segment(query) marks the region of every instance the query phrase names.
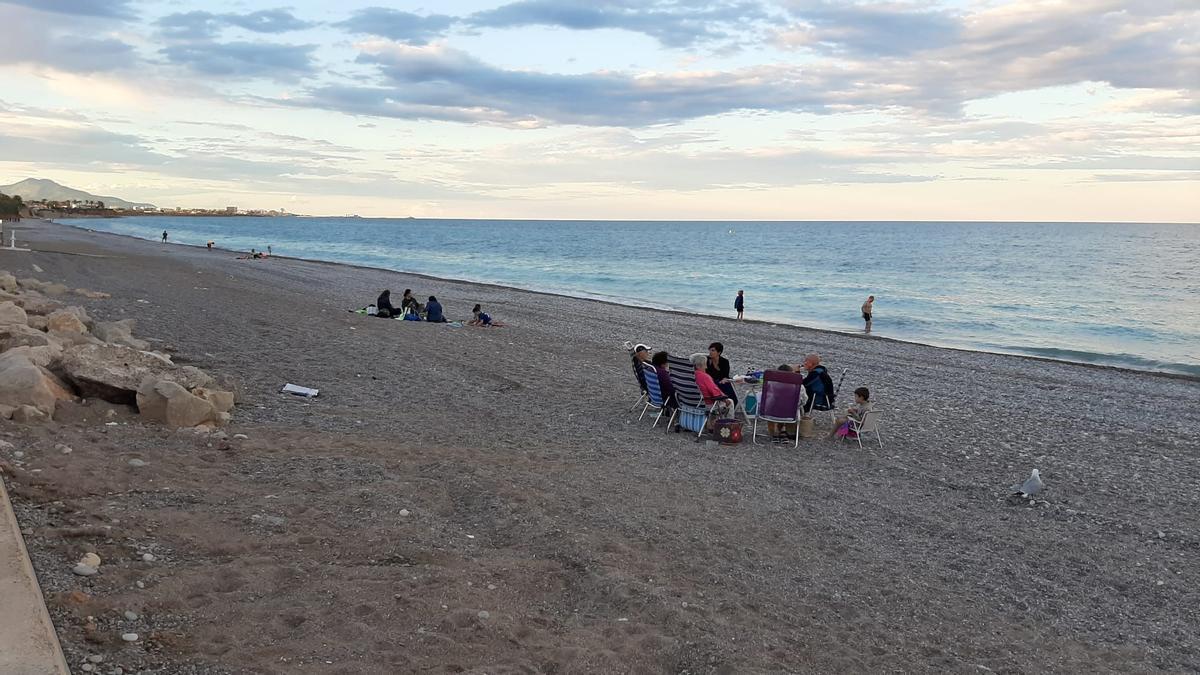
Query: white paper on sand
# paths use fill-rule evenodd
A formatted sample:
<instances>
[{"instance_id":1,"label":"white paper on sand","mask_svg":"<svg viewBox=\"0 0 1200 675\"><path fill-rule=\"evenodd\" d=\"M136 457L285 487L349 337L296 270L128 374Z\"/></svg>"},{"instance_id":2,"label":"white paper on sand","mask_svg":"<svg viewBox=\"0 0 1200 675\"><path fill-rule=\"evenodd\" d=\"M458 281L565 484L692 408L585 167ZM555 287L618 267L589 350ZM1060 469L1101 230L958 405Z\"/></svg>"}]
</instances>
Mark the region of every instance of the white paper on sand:
<instances>
[{"instance_id":1,"label":"white paper on sand","mask_svg":"<svg viewBox=\"0 0 1200 675\"><path fill-rule=\"evenodd\" d=\"M285 393L289 393L302 396L310 397L315 397L319 394L319 389L305 387L289 383L284 385L280 392Z\"/></svg>"}]
</instances>

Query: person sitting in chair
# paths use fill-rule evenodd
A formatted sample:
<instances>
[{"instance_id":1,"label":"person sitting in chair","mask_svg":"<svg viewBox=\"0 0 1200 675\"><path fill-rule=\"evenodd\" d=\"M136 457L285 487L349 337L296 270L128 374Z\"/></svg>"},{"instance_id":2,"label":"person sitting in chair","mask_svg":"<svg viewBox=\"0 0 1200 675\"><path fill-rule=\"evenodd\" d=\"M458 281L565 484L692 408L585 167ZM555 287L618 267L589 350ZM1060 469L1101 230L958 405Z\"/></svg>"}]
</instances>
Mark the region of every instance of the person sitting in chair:
<instances>
[{"instance_id":1,"label":"person sitting in chair","mask_svg":"<svg viewBox=\"0 0 1200 675\"><path fill-rule=\"evenodd\" d=\"M701 353L696 353L689 358L695 369L695 376L697 384L705 404L710 406L710 421L713 415L719 418L729 416L732 412L734 403L717 385L712 378L706 371L708 362L708 355Z\"/></svg>"},{"instance_id":2,"label":"person sitting in chair","mask_svg":"<svg viewBox=\"0 0 1200 675\"><path fill-rule=\"evenodd\" d=\"M814 410L827 411L832 409L834 405L834 388L832 380L826 368L820 364L820 358L816 353L811 353L806 356L804 363L796 368L806 373L803 382L808 398L803 410L806 414Z\"/></svg>"},{"instance_id":3,"label":"person sitting in chair","mask_svg":"<svg viewBox=\"0 0 1200 675\"><path fill-rule=\"evenodd\" d=\"M846 415L837 418L828 438L832 439L836 437L849 437L853 438L854 428L850 423L852 419L856 425L861 423L871 408L869 388L861 387L854 390L855 404L849 407Z\"/></svg>"},{"instance_id":4,"label":"person sitting in chair","mask_svg":"<svg viewBox=\"0 0 1200 675\"><path fill-rule=\"evenodd\" d=\"M664 402L668 407L673 408L677 407L674 396L674 390L670 378L668 357L669 359L669 354L665 351L661 351L654 354L650 360L655 369L658 377L661 395Z\"/></svg>"}]
</instances>

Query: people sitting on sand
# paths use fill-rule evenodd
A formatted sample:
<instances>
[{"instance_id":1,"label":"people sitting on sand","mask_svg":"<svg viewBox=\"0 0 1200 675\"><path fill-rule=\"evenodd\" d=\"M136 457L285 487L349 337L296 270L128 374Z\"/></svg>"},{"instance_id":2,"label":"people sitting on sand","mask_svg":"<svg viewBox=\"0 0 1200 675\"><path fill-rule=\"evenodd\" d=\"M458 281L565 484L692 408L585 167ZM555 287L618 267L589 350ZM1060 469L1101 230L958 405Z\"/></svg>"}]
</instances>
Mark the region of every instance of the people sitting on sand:
<instances>
[{"instance_id":1,"label":"people sitting on sand","mask_svg":"<svg viewBox=\"0 0 1200 675\"><path fill-rule=\"evenodd\" d=\"M677 407L674 396L674 390L670 378L668 357L669 359L669 354L665 351L658 351L651 358L651 363L654 367L658 378L661 395L665 405L671 408Z\"/></svg>"},{"instance_id":2,"label":"people sitting on sand","mask_svg":"<svg viewBox=\"0 0 1200 675\"><path fill-rule=\"evenodd\" d=\"M730 374L730 363L723 355L724 348L722 343L714 342L709 345L709 354L706 369L707 373L726 396L732 400L736 406L738 401Z\"/></svg>"},{"instance_id":3,"label":"people sitting on sand","mask_svg":"<svg viewBox=\"0 0 1200 675\"><path fill-rule=\"evenodd\" d=\"M390 290L384 290L377 299L376 306L376 316L382 318L392 318L398 315L397 311L390 301Z\"/></svg>"},{"instance_id":4,"label":"people sitting on sand","mask_svg":"<svg viewBox=\"0 0 1200 675\"><path fill-rule=\"evenodd\" d=\"M405 289L402 297L401 306L401 310L406 313L410 312L415 313L419 313L420 309L420 304L412 293L412 289Z\"/></svg>"},{"instance_id":5,"label":"people sitting on sand","mask_svg":"<svg viewBox=\"0 0 1200 675\"><path fill-rule=\"evenodd\" d=\"M446 323L447 321L444 315L442 306L435 296L429 296L425 307L426 313L425 321L436 323Z\"/></svg>"},{"instance_id":6,"label":"people sitting on sand","mask_svg":"<svg viewBox=\"0 0 1200 675\"><path fill-rule=\"evenodd\" d=\"M707 371L708 355L701 353L691 355L690 360L694 367L697 384L705 404L710 406L710 412L717 417L728 417L732 412L734 403L717 385Z\"/></svg>"},{"instance_id":7,"label":"people sitting on sand","mask_svg":"<svg viewBox=\"0 0 1200 675\"><path fill-rule=\"evenodd\" d=\"M797 367L805 373L803 383L808 398L803 409L806 414L811 412L814 408L818 410L831 410L834 404L834 388L832 380L826 368L820 364L820 356L814 353L806 355L804 363Z\"/></svg>"},{"instance_id":8,"label":"people sitting on sand","mask_svg":"<svg viewBox=\"0 0 1200 675\"><path fill-rule=\"evenodd\" d=\"M854 437L855 433L850 421L853 420L855 424L861 423L871 408L869 388L860 387L854 390L855 403L847 408L847 414L836 419L833 429L828 436L829 439L836 438Z\"/></svg>"},{"instance_id":9,"label":"people sitting on sand","mask_svg":"<svg viewBox=\"0 0 1200 675\"><path fill-rule=\"evenodd\" d=\"M490 315L482 310L481 304L476 304L472 310L474 318L467 323L467 325L481 327L503 327L504 324L494 320Z\"/></svg>"}]
</instances>

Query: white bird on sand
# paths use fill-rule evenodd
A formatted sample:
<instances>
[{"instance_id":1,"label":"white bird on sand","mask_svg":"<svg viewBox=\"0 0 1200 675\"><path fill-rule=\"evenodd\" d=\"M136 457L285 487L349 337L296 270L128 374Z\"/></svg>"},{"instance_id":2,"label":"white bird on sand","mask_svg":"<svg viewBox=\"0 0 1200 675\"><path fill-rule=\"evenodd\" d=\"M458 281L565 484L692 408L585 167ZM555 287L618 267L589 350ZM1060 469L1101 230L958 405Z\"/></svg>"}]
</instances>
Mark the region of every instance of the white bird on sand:
<instances>
[{"instance_id":1,"label":"white bird on sand","mask_svg":"<svg viewBox=\"0 0 1200 675\"><path fill-rule=\"evenodd\" d=\"M1044 485L1041 479L1039 470L1035 468L1032 471L1030 476L1022 483L1013 485L1010 489L1015 493L1019 492L1024 497L1030 497L1036 495L1042 491Z\"/></svg>"}]
</instances>

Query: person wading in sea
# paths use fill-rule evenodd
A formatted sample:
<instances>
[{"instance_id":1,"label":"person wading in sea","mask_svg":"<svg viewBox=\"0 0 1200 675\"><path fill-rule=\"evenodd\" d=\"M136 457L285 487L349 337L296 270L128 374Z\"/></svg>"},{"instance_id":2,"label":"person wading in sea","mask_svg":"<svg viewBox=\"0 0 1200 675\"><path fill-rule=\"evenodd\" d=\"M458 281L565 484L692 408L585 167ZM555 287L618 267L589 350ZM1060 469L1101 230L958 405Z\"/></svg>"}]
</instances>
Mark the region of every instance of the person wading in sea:
<instances>
[{"instance_id":1,"label":"person wading in sea","mask_svg":"<svg viewBox=\"0 0 1200 675\"><path fill-rule=\"evenodd\" d=\"M870 295L861 307L862 317L865 322L865 332L870 333L872 329L873 305L875 299L874 295Z\"/></svg>"},{"instance_id":2,"label":"person wading in sea","mask_svg":"<svg viewBox=\"0 0 1200 675\"><path fill-rule=\"evenodd\" d=\"M168 237L168 232L164 230L161 237L162 243L167 243Z\"/></svg>"}]
</instances>

